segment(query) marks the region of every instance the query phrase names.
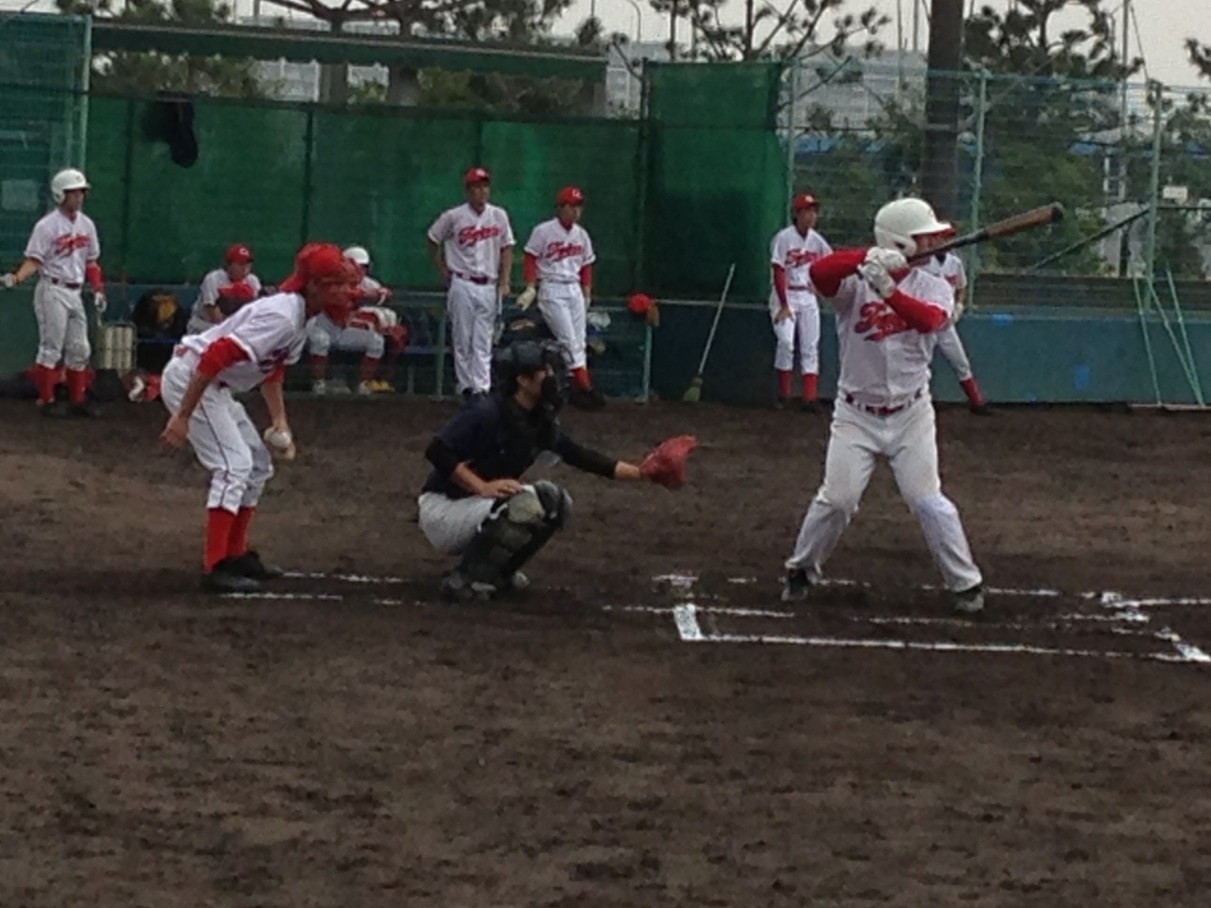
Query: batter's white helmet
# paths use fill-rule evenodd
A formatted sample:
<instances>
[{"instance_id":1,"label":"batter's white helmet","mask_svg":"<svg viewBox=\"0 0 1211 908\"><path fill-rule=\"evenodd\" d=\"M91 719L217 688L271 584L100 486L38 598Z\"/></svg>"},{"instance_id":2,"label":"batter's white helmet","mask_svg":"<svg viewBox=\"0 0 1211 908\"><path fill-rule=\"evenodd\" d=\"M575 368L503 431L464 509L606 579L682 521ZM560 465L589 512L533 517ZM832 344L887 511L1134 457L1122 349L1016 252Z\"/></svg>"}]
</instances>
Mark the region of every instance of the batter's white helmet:
<instances>
[{"instance_id":1,"label":"batter's white helmet","mask_svg":"<svg viewBox=\"0 0 1211 908\"><path fill-rule=\"evenodd\" d=\"M343 257L364 268L368 269L371 263L371 259L367 249L360 246L350 246L343 251Z\"/></svg>"},{"instance_id":2,"label":"batter's white helmet","mask_svg":"<svg viewBox=\"0 0 1211 908\"><path fill-rule=\"evenodd\" d=\"M77 190L86 190L90 188L84 173L77 169L67 168L56 173L50 183L52 198L56 204L62 204L66 191Z\"/></svg>"},{"instance_id":3,"label":"batter's white helmet","mask_svg":"<svg viewBox=\"0 0 1211 908\"><path fill-rule=\"evenodd\" d=\"M874 235L876 244L881 247L900 250L907 258L918 252L915 237L949 232L953 229L950 224L940 221L929 204L919 198L904 198L886 204L877 212L874 223Z\"/></svg>"}]
</instances>

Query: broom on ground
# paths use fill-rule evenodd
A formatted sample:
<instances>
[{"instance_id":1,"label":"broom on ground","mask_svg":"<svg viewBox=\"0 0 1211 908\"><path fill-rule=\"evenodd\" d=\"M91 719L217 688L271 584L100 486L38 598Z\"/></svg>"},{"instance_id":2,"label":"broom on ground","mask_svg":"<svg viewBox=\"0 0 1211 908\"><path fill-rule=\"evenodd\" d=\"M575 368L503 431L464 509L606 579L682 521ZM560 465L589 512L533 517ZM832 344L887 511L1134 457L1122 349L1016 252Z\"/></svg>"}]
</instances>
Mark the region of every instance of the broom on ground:
<instances>
[{"instance_id":1,"label":"broom on ground","mask_svg":"<svg viewBox=\"0 0 1211 908\"><path fill-rule=\"evenodd\" d=\"M701 392L705 367L734 274L736 266L734 262L730 267L723 290L705 346L697 373L692 380L682 399L686 402L698 402L701 398Z\"/></svg>"}]
</instances>

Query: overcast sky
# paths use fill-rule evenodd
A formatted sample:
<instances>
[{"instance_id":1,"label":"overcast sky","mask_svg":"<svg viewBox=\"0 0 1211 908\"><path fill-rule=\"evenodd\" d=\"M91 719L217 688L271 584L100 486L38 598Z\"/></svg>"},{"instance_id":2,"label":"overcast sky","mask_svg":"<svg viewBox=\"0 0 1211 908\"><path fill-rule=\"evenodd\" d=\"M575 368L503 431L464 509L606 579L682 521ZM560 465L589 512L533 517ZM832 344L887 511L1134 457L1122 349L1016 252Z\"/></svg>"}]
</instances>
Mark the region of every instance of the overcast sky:
<instances>
[{"instance_id":1,"label":"overcast sky","mask_svg":"<svg viewBox=\"0 0 1211 908\"><path fill-rule=\"evenodd\" d=\"M1139 27L1139 38L1150 76L1171 85L1197 85L1199 81L1195 71L1187 61L1183 45L1185 38L1195 37L1211 45L1211 17L1208 13L1209 0L1132 0ZM654 12L645 0L576 0L556 30L568 34L594 9L609 31L622 31L635 38L639 29L644 40L664 40L668 34L667 18ZM913 0L849 0L850 8L859 11L871 3L892 17L893 23L883 31L881 38L888 46L896 45L895 21L898 2L902 10L905 46L912 46ZM920 28L919 45L923 49L927 42L927 26L924 13L919 16ZM0 0L0 9L16 9L25 5L28 0ZM743 14L743 0L729 0L729 9L737 18ZM241 13L251 13L253 0L236 0ZM1004 9L1013 0L985 0L993 8ZM37 0L33 9L53 9L51 0ZM1106 7L1117 12L1121 7L1121 0L1108 0ZM1132 53L1139 53L1134 28L1131 37ZM791 0L770 0L780 8ZM263 9L273 9L267 2ZM920 0L923 9L927 0Z\"/></svg>"}]
</instances>

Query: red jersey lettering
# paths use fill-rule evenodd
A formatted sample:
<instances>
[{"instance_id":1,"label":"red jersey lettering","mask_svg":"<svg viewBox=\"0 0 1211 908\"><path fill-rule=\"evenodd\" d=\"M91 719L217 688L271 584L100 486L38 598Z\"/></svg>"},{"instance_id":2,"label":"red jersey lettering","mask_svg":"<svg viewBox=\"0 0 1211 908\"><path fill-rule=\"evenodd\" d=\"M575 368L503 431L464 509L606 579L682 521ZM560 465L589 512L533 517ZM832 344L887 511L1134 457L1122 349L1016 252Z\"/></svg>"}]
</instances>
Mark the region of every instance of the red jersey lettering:
<instances>
[{"instance_id":1,"label":"red jersey lettering","mask_svg":"<svg viewBox=\"0 0 1211 908\"><path fill-rule=\"evenodd\" d=\"M883 301L865 303L860 307L858 320L854 326L855 333L865 336L866 341L881 342L891 336L909 331L909 327L902 317Z\"/></svg>"}]
</instances>

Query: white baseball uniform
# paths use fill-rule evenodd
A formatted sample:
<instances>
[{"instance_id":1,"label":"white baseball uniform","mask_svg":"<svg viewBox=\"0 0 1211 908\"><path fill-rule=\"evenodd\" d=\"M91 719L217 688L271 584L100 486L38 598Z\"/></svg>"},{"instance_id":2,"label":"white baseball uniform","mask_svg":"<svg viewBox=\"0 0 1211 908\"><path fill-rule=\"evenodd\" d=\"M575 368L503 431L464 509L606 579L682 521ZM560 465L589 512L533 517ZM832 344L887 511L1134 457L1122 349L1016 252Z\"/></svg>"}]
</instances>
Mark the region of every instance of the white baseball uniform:
<instances>
[{"instance_id":1,"label":"white baseball uniform","mask_svg":"<svg viewBox=\"0 0 1211 908\"><path fill-rule=\"evenodd\" d=\"M186 334L199 334L208 330L215 324L203 307L216 305L222 288L229 286L234 283L225 268L219 268L207 273L200 286L198 298L194 305L186 330ZM255 274L250 273L242 280L251 287L255 294L259 295L262 288L261 282ZM221 322L223 317L220 312L218 317Z\"/></svg>"},{"instance_id":2,"label":"white baseball uniform","mask_svg":"<svg viewBox=\"0 0 1211 908\"><path fill-rule=\"evenodd\" d=\"M557 217L536 225L525 246L524 252L535 257L539 284L537 302L544 321L560 345L568 369L584 368L586 364L586 302L580 280L581 269L596 262L590 235L578 222L566 228Z\"/></svg>"},{"instance_id":3,"label":"white baseball uniform","mask_svg":"<svg viewBox=\"0 0 1211 908\"><path fill-rule=\"evenodd\" d=\"M952 366L960 382L966 381L974 376L969 358L957 331L957 323L962 313L962 304L956 300L954 314L945 327L938 333L937 348ZM953 252L947 252L942 262L938 262L937 257L933 255L924 267L929 271L946 280L956 293L967 287L967 277L962 259Z\"/></svg>"},{"instance_id":4,"label":"white baseball uniform","mask_svg":"<svg viewBox=\"0 0 1211 908\"><path fill-rule=\"evenodd\" d=\"M786 298L792 316L780 322L775 319L781 307L776 291L771 288L770 301L770 313L776 340L774 367L780 371L793 371L796 335L799 343L799 366L803 374L818 374L818 353L820 334L820 314L816 295L809 276L810 264L832 252L831 246L813 229L809 229L806 235L800 234L796 226L791 225L776 233L771 242L771 264L784 268L787 280Z\"/></svg>"},{"instance_id":5,"label":"white baseball uniform","mask_svg":"<svg viewBox=\"0 0 1211 908\"><path fill-rule=\"evenodd\" d=\"M966 591L982 583L981 573L974 563L956 506L942 493L938 469L935 416L929 394L930 366L936 336L914 330L858 275L844 278L834 299L840 359L840 375L823 480L805 515L788 568L819 573L856 511L879 455L888 459L900 491L919 522L934 559L951 591ZM945 281L922 268L914 268L898 285L905 294L953 313L953 291Z\"/></svg>"},{"instance_id":6,"label":"white baseball uniform","mask_svg":"<svg viewBox=\"0 0 1211 908\"><path fill-rule=\"evenodd\" d=\"M205 391L189 423L188 438L200 462L212 472L207 507L238 513L241 508L256 507L264 486L273 474L272 458L242 404L232 395L256 388L279 368L298 362L306 341L304 300L300 294L281 293L251 302L201 335L185 335L162 375L161 396L170 413L176 412L202 355L211 344L228 337L249 357L222 369Z\"/></svg>"},{"instance_id":7,"label":"white baseball uniform","mask_svg":"<svg viewBox=\"0 0 1211 908\"><path fill-rule=\"evenodd\" d=\"M84 282L86 265L100 258L99 238L94 222L81 211L70 217L57 208L38 220L31 233L24 256L39 262L39 280L34 291L34 306L39 328L39 347L35 362L46 368L56 368L61 358L68 370L83 370L87 368L91 351L81 289Z\"/></svg>"},{"instance_id":8,"label":"white baseball uniform","mask_svg":"<svg viewBox=\"0 0 1211 908\"><path fill-rule=\"evenodd\" d=\"M467 202L442 213L427 231L428 240L442 246L445 264L451 276L447 297L456 380L459 391L486 392L490 389L492 348L500 303L497 288L500 271L502 251L515 245L515 239L506 211L489 203L479 213Z\"/></svg>"}]
</instances>

